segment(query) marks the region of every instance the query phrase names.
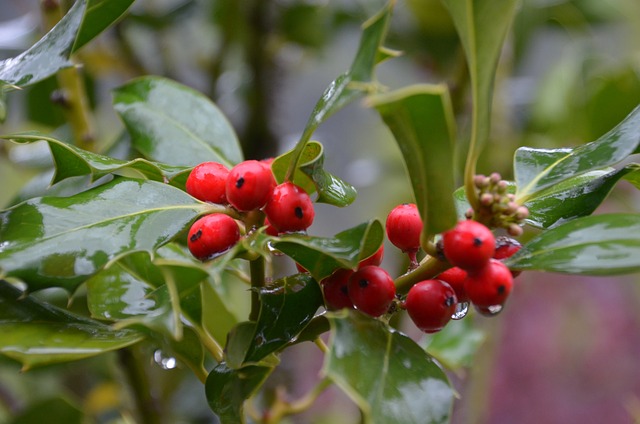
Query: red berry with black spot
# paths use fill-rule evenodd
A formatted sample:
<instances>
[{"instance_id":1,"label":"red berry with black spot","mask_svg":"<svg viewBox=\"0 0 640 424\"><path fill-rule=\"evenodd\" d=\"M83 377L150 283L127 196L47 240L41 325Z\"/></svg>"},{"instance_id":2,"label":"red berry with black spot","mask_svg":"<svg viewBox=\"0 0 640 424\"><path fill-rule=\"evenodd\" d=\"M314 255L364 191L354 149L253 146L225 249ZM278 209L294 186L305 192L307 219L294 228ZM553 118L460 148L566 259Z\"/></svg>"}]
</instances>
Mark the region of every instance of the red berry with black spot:
<instances>
[{"instance_id":1,"label":"red berry with black spot","mask_svg":"<svg viewBox=\"0 0 640 424\"><path fill-rule=\"evenodd\" d=\"M377 251L372 255L365 259L359 262L358 267L359 268L370 265L377 266L381 265L384 254L384 245L381 245Z\"/></svg>"},{"instance_id":2,"label":"red berry with black spot","mask_svg":"<svg viewBox=\"0 0 640 424\"><path fill-rule=\"evenodd\" d=\"M306 230L313 222L315 214L313 202L307 193L300 187L290 182L284 182L274 188L271 196L265 206L264 211L270 223L281 232L293 232Z\"/></svg>"},{"instance_id":3,"label":"red berry with black spot","mask_svg":"<svg viewBox=\"0 0 640 424\"><path fill-rule=\"evenodd\" d=\"M464 288L470 300L476 307L483 308L504 304L512 290L513 286L513 277L509 269L501 262L495 259L491 259L486 266L474 273L470 273L464 283Z\"/></svg>"},{"instance_id":4,"label":"red berry with black spot","mask_svg":"<svg viewBox=\"0 0 640 424\"><path fill-rule=\"evenodd\" d=\"M198 220L192 225L188 234L187 244L189 249L193 256L203 261L212 258L225 252L237 243L240 237L239 227L235 220L227 215L223 214L211 214L203 217Z\"/></svg>"},{"instance_id":5,"label":"red berry with black spot","mask_svg":"<svg viewBox=\"0 0 640 424\"><path fill-rule=\"evenodd\" d=\"M445 282L451 286L455 292L458 302L468 302L468 297L464 289L464 283L467 277L467 272L462 269L458 267L452 267L438 275L436 278L440 280Z\"/></svg>"},{"instance_id":6,"label":"red berry with black spot","mask_svg":"<svg viewBox=\"0 0 640 424\"><path fill-rule=\"evenodd\" d=\"M248 160L238 164L231 169L227 178L225 187L227 199L230 204L240 211L249 211L261 208L270 198L272 191L276 184L271 168L265 163L254 160Z\"/></svg>"},{"instance_id":7,"label":"red berry with black spot","mask_svg":"<svg viewBox=\"0 0 640 424\"><path fill-rule=\"evenodd\" d=\"M377 266L366 266L357 270L350 276L348 284L348 294L354 306L359 310L371 316L376 317L383 315L387 312L395 297L396 292L394 283L392 278L384 269Z\"/></svg>"},{"instance_id":8,"label":"red berry with black spot","mask_svg":"<svg viewBox=\"0 0 640 424\"><path fill-rule=\"evenodd\" d=\"M470 220L461 221L452 229L442 234L443 243L443 249L446 259L453 265L470 272L477 270L485 266L493 255L495 251L495 238L492 232L484 225L476 221Z\"/></svg>"},{"instance_id":9,"label":"red berry with black spot","mask_svg":"<svg viewBox=\"0 0 640 424\"><path fill-rule=\"evenodd\" d=\"M392 244L400 249L404 252L417 252L420 247L420 235L423 227L423 223L416 205L407 203L396 206L388 215L386 221L386 233L389 240Z\"/></svg>"},{"instance_id":10,"label":"red berry with black spot","mask_svg":"<svg viewBox=\"0 0 640 424\"><path fill-rule=\"evenodd\" d=\"M193 168L186 181L186 189L187 193L200 200L218 204L223 204L227 203L226 192L226 181L230 170L225 166L216 162L204 162Z\"/></svg>"},{"instance_id":11,"label":"red berry with black spot","mask_svg":"<svg viewBox=\"0 0 640 424\"><path fill-rule=\"evenodd\" d=\"M504 236L496 238L496 248L495 252L493 256L494 259L503 260L509 258L522 248L522 246L519 242L512 238ZM512 271L511 272L514 278L520 275L521 271Z\"/></svg>"},{"instance_id":12,"label":"red berry with black spot","mask_svg":"<svg viewBox=\"0 0 640 424\"><path fill-rule=\"evenodd\" d=\"M452 316L455 311L457 300L454 289L444 281L433 279L419 282L413 285L409 291L404 305L411 319L420 330L426 333L433 333L439 331L450 321Z\"/></svg>"},{"instance_id":13,"label":"red berry with black spot","mask_svg":"<svg viewBox=\"0 0 640 424\"><path fill-rule=\"evenodd\" d=\"M349 269L344 269L342 268L337 270L332 274L321 281L321 285L323 290L325 302L328 310L336 310L344 308L354 309L354 306L348 294L348 283L350 276L355 272Z\"/></svg>"}]
</instances>

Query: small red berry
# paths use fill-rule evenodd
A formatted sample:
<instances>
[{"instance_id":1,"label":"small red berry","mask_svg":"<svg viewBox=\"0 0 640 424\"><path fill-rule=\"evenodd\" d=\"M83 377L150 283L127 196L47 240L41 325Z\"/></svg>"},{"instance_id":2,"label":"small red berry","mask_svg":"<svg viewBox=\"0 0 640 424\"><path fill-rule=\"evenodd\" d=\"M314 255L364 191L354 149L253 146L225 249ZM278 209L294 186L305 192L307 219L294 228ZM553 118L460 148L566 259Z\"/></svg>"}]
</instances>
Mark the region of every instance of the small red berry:
<instances>
[{"instance_id":1,"label":"small red berry","mask_svg":"<svg viewBox=\"0 0 640 424\"><path fill-rule=\"evenodd\" d=\"M216 162L204 162L193 168L186 181L186 189L187 193L200 200L218 204L222 204L227 203L225 186L227 177L229 173L229 169L225 166Z\"/></svg>"},{"instance_id":2,"label":"small red berry","mask_svg":"<svg viewBox=\"0 0 640 424\"><path fill-rule=\"evenodd\" d=\"M467 272L462 269L458 267L452 267L438 275L436 278L440 280L445 282L451 286L455 292L458 302L468 302L468 297L464 289L464 282L467 277Z\"/></svg>"},{"instance_id":3,"label":"small red berry","mask_svg":"<svg viewBox=\"0 0 640 424\"><path fill-rule=\"evenodd\" d=\"M348 294L354 306L359 310L374 317L381 316L387 312L395 297L396 290L393 280L389 274L382 268L375 266L366 266L356 271L350 276L348 284Z\"/></svg>"},{"instance_id":4,"label":"small red berry","mask_svg":"<svg viewBox=\"0 0 640 424\"><path fill-rule=\"evenodd\" d=\"M312 223L315 215L313 203L308 194L300 187L290 182L284 182L274 188L271 196L265 206L264 211L271 224L281 232L293 232L306 230Z\"/></svg>"},{"instance_id":5,"label":"small red berry","mask_svg":"<svg viewBox=\"0 0 640 424\"><path fill-rule=\"evenodd\" d=\"M493 256L494 259L503 260L510 257L522 248L522 246L519 242L512 238L504 236L496 238L496 248L495 252ZM520 275L521 271L516 271L512 270L511 272L514 278Z\"/></svg>"},{"instance_id":6,"label":"small red berry","mask_svg":"<svg viewBox=\"0 0 640 424\"><path fill-rule=\"evenodd\" d=\"M205 260L210 259L226 251L238 242L240 237L239 228L235 220L227 215L223 214L211 214L203 217L198 220L192 225L188 234L188 247L193 256L201 260Z\"/></svg>"},{"instance_id":7,"label":"small red berry","mask_svg":"<svg viewBox=\"0 0 640 424\"><path fill-rule=\"evenodd\" d=\"M328 310L336 310L344 308L349 308L353 310L354 306L348 294L348 285L349 277L355 272L349 269L339 268L332 274L321 281L326 305Z\"/></svg>"},{"instance_id":8,"label":"small red berry","mask_svg":"<svg viewBox=\"0 0 640 424\"><path fill-rule=\"evenodd\" d=\"M467 271L473 271L484 267L495 252L495 238L492 232L485 226L477 221L469 220L459 221L454 228L443 233L443 248L446 259L453 265L461 268Z\"/></svg>"},{"instance_id":9,"label":"small red berry","mask_svg":"<svg viewBox=\"0 0 640 424\"><path fill-rule=\"evenodd\" d=\"M231 169L227 178L225 187L227 199L230 204L240 211L249 211L260 208L265 205L270 196L276 183L270 167L264 163L254 160L248 160L238 164Z\"/></svg>"},{"instance_id":10,"label":"small red berry","mask_svg":"<svg viewBox=\"0 0 640 424\"><path fill-rule=\"evenodd\" d=\"M279 235L279 232L277 228L276 228L272 225L271 224L268 219L265 219L264 224L266 226L265 233L268 235L275 237Z\"/></svg>"},{"instance_id":11,"label":"small red berry","mask_svg":"<svg viewBox=\"0 0 640 424\"><path fill-rule=\"evenodd\" d=\"M414 204L405 203L397 206L388 214L386 221L386 233L389 240L392 244L400 249L404 252L417 252L420 247L420 235L423 227L423 223L416 205Z\"/></svg>"},{"instance_id":12,"label":"small red berry","mask_svg":"<svg viewBox=\"0 0 640 424\"><path fill-rule=\"evenodd\" d=\"M433 333L441 330L451 319L456 307L457 300L454 289L450 285L443 281L439 280L426 280L414 284L409 291L405 303L405 307L411 319L420 330L426 333Z\"/></svg>"},{"instance_id":13,"label":"small red berry","mask_svg":"<svg viewBox=\"0 0 640 424\"><path fill-rule=\"evenodd\" d=\"M489 263L484 267L473 274L469 274L464 284L464 288L470 300L476 307L483 308L499 305L503 305L508 297L513 287L513 278L509 269L503 263L498 260L490 259Z\"/></svg>"},{"instance_id":14,"label":"small red berry","mask_svg":"<svg viewBox=\"0 0 640 424\"><path fill-rule=\"evenodd\" d=\"M370 265L377 266L381 265L384 254L384 245L381 245L379 249L372 255L365 259L359 262L358 267L359 268Z\"/></svg>"}]
</instances>

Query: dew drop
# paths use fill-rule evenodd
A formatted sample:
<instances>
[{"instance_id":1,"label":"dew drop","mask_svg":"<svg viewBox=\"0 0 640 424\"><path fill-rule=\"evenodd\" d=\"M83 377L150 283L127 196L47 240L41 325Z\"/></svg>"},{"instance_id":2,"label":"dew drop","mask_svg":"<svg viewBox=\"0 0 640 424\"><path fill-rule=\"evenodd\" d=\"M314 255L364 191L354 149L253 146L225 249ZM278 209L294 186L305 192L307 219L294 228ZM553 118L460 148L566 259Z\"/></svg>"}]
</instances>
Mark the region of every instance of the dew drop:
<instances>
[{"instance_id":1,"label":"dew drop","mask_svg":"<svg viewBox=\"0 0 640 424\"><path fill-rule=\"evenodd\" d=\"M497 304L499 305L493 305L485 307L476 307L476 309L480 314L484 316L491 317L499 314L503 309L503 305Z\"/></svg>"},{"instance_id":2,"label":"dew drop","mask_svg":"<svg viewBox=\"0 0 640 424\"><path fill-rule=\"evenodd\" d=\"M159 365L163 369L168 370L176 368L177 364L176 358L169 356L165 355L165 353L160 349L156 349L153 354L153 359L155 363Z\"/></svg>"},{"instance_id":3,"label":"dew drop","mask_svg":"<svg viewBox=\"0 0 640 424\"><path fill-rule=\"evenodd\" d=\"M467 314L469 310L469 303L467 302L462 302L457 304L454 312L451 317L454 320L459 320L465 317Z\"/></svg>"}]
</instances>

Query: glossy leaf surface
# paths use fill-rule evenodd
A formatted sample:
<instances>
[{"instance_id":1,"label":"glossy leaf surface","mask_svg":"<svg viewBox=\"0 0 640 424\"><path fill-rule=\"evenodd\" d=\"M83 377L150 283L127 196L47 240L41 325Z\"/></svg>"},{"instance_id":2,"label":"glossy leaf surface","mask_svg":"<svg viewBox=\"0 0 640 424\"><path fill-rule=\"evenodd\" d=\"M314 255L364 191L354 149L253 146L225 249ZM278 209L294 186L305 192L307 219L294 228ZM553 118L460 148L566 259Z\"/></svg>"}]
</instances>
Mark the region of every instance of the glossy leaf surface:
<instances>
[{"instance_id":1,"label":"glossy leaf surface","mask_svg":"<svg viewBox=\"0 0 640 424\"><path fill-rule=\"evenodd\" d=\"M273 283L260 291L261 308L256 327L253 342L246 356L246 362L255 362L260 360L270 353L275 352L293 340L309 323L317 311L319 307L323 305L323 297L319 284L308 274L304 273L286 277Z\"/></svg>"},{"instance_id":2,"label":"glossy leaf surface","mask_svg":"<svg viewBox=\"0 0 640 424\"><path fill-rule=\"evenodd\" d=\"M106 184L70 197L45 197L32 199L0 213L3 225L0 229L0 238L3 242L0 252L0 268L5 274L19 278L28 284L30 290L56 286L72 291L85 280L118 256L136 251L152 252L175 237L194 219L210 207L197 201L182 191L165 184L149 181L118 178Z\"/></svg>"},{"instance_id":3,"label":"glossy leaf surface","mask_svg":"<svg viewBox=\"0 0 640 424\"><path fill-rule=\"evenodd\" d=\"M29 296L24 296L23 292L4 281L0 281L0 340L0 353L21 362L26 369L41 365L82 359L131 345L143 339L143 335L136 331L126 329L122 330L114 330L104 324L75 315Z\"/></svg>"},{"instance_id":4,"label":"glossy leaf surface","mask_svg":"<svg viewBox=\"0 0 640 424\"><path fill-rule=\"evenodd\" d=\"M135 0L88 0L87 9L81 26L73 46L73 51L77 50L97 36L114 23L125 13Z\"/></svg>"},{"instance_id":5,"label":"glossy leaf surface","mask_svg":"<svg viewBox=\"0 0 640 424\"><path fill-rule=\"evenodd\" d=\"M640 214L606 214L579 218L548 230L531 239L524 247L504 263L510 268L520 270L538 270L572 274L595 275L614 275L640 271Z\"/></svg>"},{"instance_id":6,"label":"glossy leaf surface","mask_svg":"<svg viewBox=\"0 0 640 424\"><path fill-rule=\"evenodd\" d=\"M490 129L493 89L496 69L505 38L514 16L516 6L518 2L514 0L497 1L493 0L441 0L449 11L464 49L470 76L473 101L472 132L471 143L476 145L478 155L488 138Z\"/></svg>"},{"instance_id":7,"label":"glossy leaf surface","mask_svg":"<svg viewBox=\"0 0 640 424\"><path fill-rule=\"evenodd\" d=\"M574 219L592 214L604 200L618 181L632 170L627 167L616 171L612 170L591 171L576 177L570 178L534 194L525 204L529 211L527 223L539 228L549 228Z\"/></svg>"},{"instance_id":8,"label":"glossy leaf surface","mask_svg":"<svg viewBox=\"0 0 640 424\"><path fill-rule=\"evenodd\" d=\"M357 194L354 187L328 172L323 168L324 160L324 150L321 143L314 141L310 141L306 145L302 154L299 160L299 170L302 172L297 172L294 177L293 182L304 189L308 194L318 193L317 202L330 204L341 207L347 206L355 200ZM283 182L289 165L293 156L293 152L291 151L282 155L275 159L272 165L272 169L278 182Z\"/></svg>"},{"instance_id":9,"label":"glossy leaf surface","mask_svg":"<svg viewBox=\"0 0 640 424\"><path fill-rule=\"evenodd\" d=\"M168 182L173 185L183 188L191 168L192 167L172 166L139 158L128 161L116 159L103 155L87 151L48 136L36 134L13 134L0 137L17 143L26 144L44 141L48 143L55 165L55 173L51 183L54 184L67 178L84 175L89 175L92 182L103 176L116 172L130 172L155 181Z\"/></svg>"},{"instance_id":10,"label":"glossy leaf surface","mask_svg":"<svg viewBox=\"0 0 640 424\"><path fill-rule=\"evenodd\" d=\"M352 311L348 314L330 316L331 327L330 352L325 358L324 373L343 390L362 409L365 423L424 424L448 422L450 410L454 394L445 374L425 351L408 337L379 321Z\"/></svg>"},{"instance_id":11,"label":"glossy leaf surface","mask_svg":"<svg viewBox=\"0 0 640 424\"><path fill-rule=\"evenodd\" d=\"M526 147L519 148L515 153L514 162L514 170L516 182L518 187L517 198L523 201L527 200L535 193L569 178L577 176L593 170L601 169L615 164L625 159L636 151L640 142L640 106L633 111L617 126L594 142L588 143L573 149L550 150L546 149L534 149Z\"/></svg>"},{"instance_id":12,"label":"glossy leaf surface","mask_svg":"<svg viewBox=\"0 0 640 424\"><path fill-rule=\"evenodd\" d=\"M430 336L427 342L426 349L427 353L434 357L440 363L447 368L455 371L465 367L471 367L476 353L485 339L485 333L475 325L473 319L468 316L463 319L449 322L442 330Z\"/></svg>"},{"instance_id":13,"label":"glossy leaf surface","mask_svg":"<svg viewBox=\"0 0 640 424\"><path fill-rule=\"evenodd\" d=\"M220 420L222 424L233 424L246 423L243 408L244 401L252 395L262 384L274 368L258 366L249 366L236 370L228 368L226 364L222 363L215 367L211 372L206 380L205 391L208 402L210 407Z\"/></svg>"},{"instance_id":14,"label":"glossy leaf surface","mask_svg":"<svg viewBox=\"0 0 640 424\"><path fill-rule=\"evenodd\" d=\"M315 237L298 235L282 236L278 242L274 240L273 246L292 258L310 272L317 282L328 276L337 268L348 268L355 269L359 261L370 256L377 251L383 241L384 231L382 224L376 220L372 220L337 234L331 238Z\"/></svg>"},{"instance_id":15,"label":"glossy leaf surface","mask_svg":"<svg viewBox=\"0 0 640 424\"><path fill-rule=\"evenodd\" d=\"M30 48L16 57L0 61L0 91L5 84L20 87L24 87L45 79L62 69L72 66L69 56L76 37L77 32L80 27L86 7L86 0L78 0L56 26Z\"/></svg>"},{"instance_id":16,"label":"glossy leaf surface","mask_svg":"<svg viewBox=\"0 0 640 424\"><path fill-rule=\"evenodd\" d=\"M456 221L454 202L451 193L455 190L454 167L455 122L448 92L444 85L415 85L397 91L370 98L369 103L376 108L395 137L406 164L417 205L424 223L422 239L425 243L429 237L447 230L455 225Z\"/></svg>"},{"instance_id":17,"label":"glossy leaf surface","mask_svg":"<svg viewBox=\"0 0 640 424\"><path fill-rule=\"evenodd\" d=\"M123 120L132 139L132 145L148 159L176 166L193 166L206 161L215 161L230 167L244 159L236 134L226 118L214 103L200 93L186 86L165 78L146 76L134 80L114 90L114 108Z\"/></svg>"}]
</instances>

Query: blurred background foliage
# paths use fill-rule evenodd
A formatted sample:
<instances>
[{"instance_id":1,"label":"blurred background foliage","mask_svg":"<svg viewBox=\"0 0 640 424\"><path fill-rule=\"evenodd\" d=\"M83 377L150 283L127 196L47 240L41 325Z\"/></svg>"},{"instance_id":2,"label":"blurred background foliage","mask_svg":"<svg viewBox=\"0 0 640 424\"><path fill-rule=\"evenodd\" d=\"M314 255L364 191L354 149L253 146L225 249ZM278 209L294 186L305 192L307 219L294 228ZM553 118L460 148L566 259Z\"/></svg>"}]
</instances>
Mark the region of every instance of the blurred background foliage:
<instances>
[{"instance_id":1,"label":"blurred background foliage","mask_svg":"<svg viewBox=\"0 0 640 424\"><path fill-rule=\"evenodd\" d=\"M111 106L111 90L138 75L164 75L197 89L217 102L237 130L247 158L263 158L277 155L292 148L323 88L349 65L357 46L360 23L381 7L382 1L348 0L137 0L123 19L75 55L86 84L97 151L123 158L133 155L122 136L123 128ZM452 381L462 395L456 405L452 421L470 423L625 423L640 419L640 320L637 278L583 278L532 273L520 277L511 305L496 319L477 318L472 348L483 341L476 357L446 345L431 347L452 357ZM640 102L640 3L636 0L522 0L498 69L491 138L479 165L479 172L497 171L510 178L512 155L517 146L550 147L573 146L596 139L620 121ZM383 218L396 203L411 201L409 182L395 143L375 112L355 103L331 118L313 136L325 145L327 169L356 186L360 195L352 207L341 209L319 205L313 234L330 235L371 218ZM0 358L0 422L21 423L62 422L134 422L126 413L131 404L116 353L74 363L44 367L21 374L16 363ZM391 89L417 82L448 82L459 120L460 158L464 156L470 102L465 64L455 30L440 0L398 0L387 44L405 54L378 67L379 81ZM156 351L140 347L132 353L146 358L152 399L172 423L216 423L206 404L201 385L188 371ZM2 133L37 130L67 138L71 137L57 95L57 80L52 77L18 92L1 93ZM52 189L64 194L64 186L48 187L51 163L46 147L4 144L0 145L0 204L6 208L23 198ZM12 57L27 48L44 34L40 0L0 0L0 59ZM308 389L304 376L314 377L320 367L320 357L302 345L286 352L270 386L285 381L303 394ZM328 390L308 413L289 419L297 423L359 422L357 411L338 391ZM603 207L612 210L636 210L640 199L622 183ZM404 265L399 254L388 248L384 266L398 274ZM49 289L37 295L65 307L68 301L64 293ZM75 295L71 307L83 311L82 291Z\"/></svg>"}]
</instances>

